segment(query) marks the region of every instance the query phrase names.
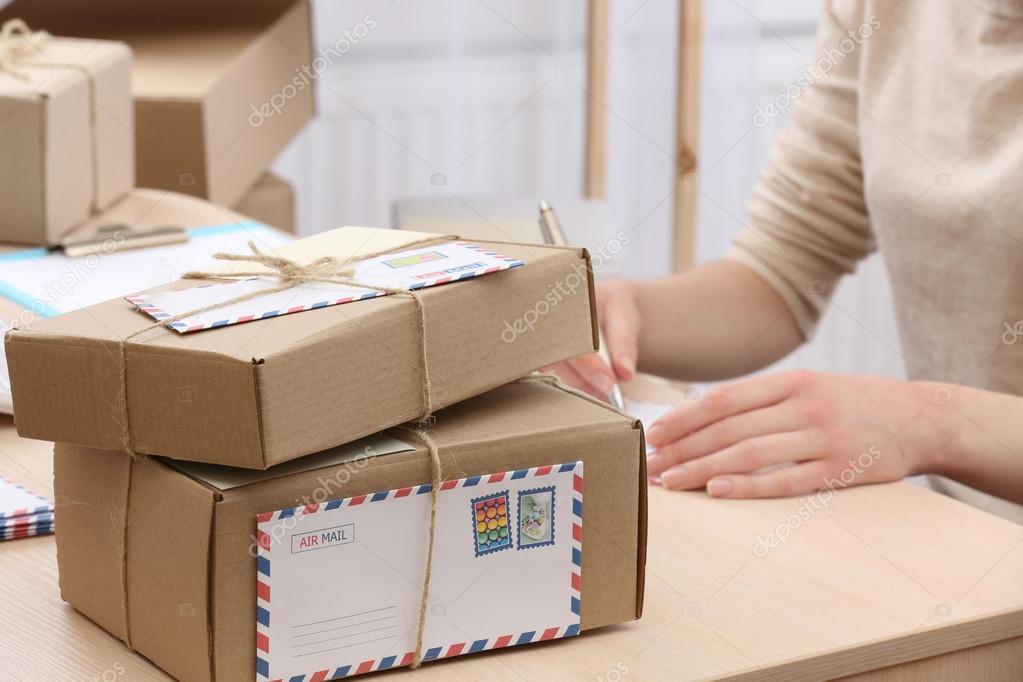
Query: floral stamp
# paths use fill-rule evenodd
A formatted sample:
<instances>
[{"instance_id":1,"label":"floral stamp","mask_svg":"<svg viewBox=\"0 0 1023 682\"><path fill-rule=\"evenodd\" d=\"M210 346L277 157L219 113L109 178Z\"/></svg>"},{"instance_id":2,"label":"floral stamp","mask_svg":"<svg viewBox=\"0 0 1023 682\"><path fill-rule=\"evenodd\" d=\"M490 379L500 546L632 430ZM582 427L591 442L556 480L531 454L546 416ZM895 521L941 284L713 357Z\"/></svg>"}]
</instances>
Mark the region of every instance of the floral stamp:
<instances>
[{"instance_id":1,"label":"floral stamp","mask_svg":"<svg viewBox=\"0 0 1023 682\"><path fill-rule=\"evenodd\" d=\"M518 549L524 549L551 545L555 543L554 520L555 506L554 502L555 488L551 486L521 491L518 494L518 517L517 521L518 541Z\"/></svg>"}]
</instances>

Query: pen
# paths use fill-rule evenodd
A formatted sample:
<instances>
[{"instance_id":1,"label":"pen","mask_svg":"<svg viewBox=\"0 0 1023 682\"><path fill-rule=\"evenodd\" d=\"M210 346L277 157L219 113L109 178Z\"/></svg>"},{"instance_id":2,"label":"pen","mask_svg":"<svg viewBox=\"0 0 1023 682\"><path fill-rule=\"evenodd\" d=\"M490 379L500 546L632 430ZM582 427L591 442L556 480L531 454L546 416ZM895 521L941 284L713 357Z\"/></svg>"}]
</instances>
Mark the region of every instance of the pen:
<instances>
[{"instance_id":1,"label":"pen","mask_svg":"<svg viewBox=\"0 0 1023 682\"><path fill-rule=\"evenodd\" d=\"M545 244L567 246L568 242L552 207L548 202L541 200L539 204L539 224ZM612 386L609 397L612 405L617 408L624 410L625 406L623 395L619 384L616 380ZM607 345L602 331L598 326L598 333L599 345L598 354L608 365L613 366L607 349Z\"/></svg>"},{"instance_id":2,"label":"pen","mask_svg":"<svg viewBox=\"0 0 1023 682\"><path fill-rule=\"evenodd\" d=\"M189 241L189 234L184 228L176 226L164 226L144 229L132 228L126 225L108 225L100 227L93 235L66 238L60 242L49 247L49 251L63 251L67 257L77 257L94 254L105 255L117 251L181 243Z\"/></svg>"}]
</instances>

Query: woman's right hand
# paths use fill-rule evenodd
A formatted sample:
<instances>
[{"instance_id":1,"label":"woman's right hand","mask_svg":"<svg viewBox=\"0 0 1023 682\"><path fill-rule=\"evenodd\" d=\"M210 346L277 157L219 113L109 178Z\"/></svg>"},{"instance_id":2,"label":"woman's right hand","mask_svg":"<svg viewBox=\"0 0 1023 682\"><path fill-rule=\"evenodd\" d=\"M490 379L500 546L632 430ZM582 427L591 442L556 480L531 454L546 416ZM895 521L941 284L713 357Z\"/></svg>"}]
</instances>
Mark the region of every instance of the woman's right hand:
<instances>
[{"instance_id":1,"label":"woman's right hand","mask_svg":"<svg viewBox=\"0 0 1023 682\"><path fill-rule=\"evenodd\" d=\"M597 353L586 354L548 367L542 371L554 373L564 382L608 402L614 383L631 380L635 376L638 356L638 343L641 326L641 316L638 301L638 283L625 279L617 279L599 284L596 288L596 306L597 314L611 360L611 366Z\"/></svg>"}]
</instances>

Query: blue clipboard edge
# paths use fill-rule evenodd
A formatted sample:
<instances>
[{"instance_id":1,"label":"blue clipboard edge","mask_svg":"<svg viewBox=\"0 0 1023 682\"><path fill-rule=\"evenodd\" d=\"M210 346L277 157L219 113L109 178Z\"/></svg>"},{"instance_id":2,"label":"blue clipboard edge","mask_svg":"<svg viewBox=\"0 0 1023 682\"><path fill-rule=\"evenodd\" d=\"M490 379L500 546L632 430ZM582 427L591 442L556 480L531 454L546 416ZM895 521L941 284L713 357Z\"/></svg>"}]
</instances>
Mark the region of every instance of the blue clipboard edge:
<instances>
[{"instance_id":1,"label":"blue clipboard edge","mask_svg":"<svg viewBox=\"0 0 1023 682\"><path fill-rule=\"evenodd\" d=\"M62 313L47 306L37 310L39 301L35 298L12 285L0 279L0 296L8 299L20 306L42 317L53 317ZM235 222L187 228L190 239L195 239L254 228L265 229L274 229L257 221ZM0 262L46 257L51 254L45 247L37 247L0 254Z\"/></svg>"}]
</instances>

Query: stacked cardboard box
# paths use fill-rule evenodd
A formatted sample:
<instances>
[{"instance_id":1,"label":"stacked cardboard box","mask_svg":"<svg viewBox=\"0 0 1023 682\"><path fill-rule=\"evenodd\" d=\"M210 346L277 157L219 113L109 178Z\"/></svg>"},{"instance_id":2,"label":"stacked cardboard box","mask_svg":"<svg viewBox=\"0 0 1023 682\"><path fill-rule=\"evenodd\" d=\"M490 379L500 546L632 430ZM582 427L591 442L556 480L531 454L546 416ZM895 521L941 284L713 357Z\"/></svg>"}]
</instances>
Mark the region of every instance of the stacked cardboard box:
<instances>
[{"instance_id":1,"label":"stacked cardboard box","mask_svg":"<svg viewBox=\"0 0 1023 682\"><path fill-rule=\"evenodd\" d=\"M119 137L115 146L107 138L97 141L97 149L114 148L136 158L133 166L118 156L116 173L105 160L99 175L110 189L97 198L107 203L130 187L132 174L139 186L185 193L245 212L244 205L253 205L252 193L263 195L256 207L266 212L267 201L276 202L268 214L278 223L295 220L291 194L259 188L267 167L315 114L315 85L309 74L313 56L310 6L307 0L258 0L242 3L210 3L199 0L147 3L143 12L133 0L108 0L86 3L63 0L15 0L0 11L0 23L19 19L57 35L74 36L89 45L119 45L125 55L118 61L118 91L107 96L106 78L96 78L97 94L105 97L98 104L97 132ZM47 196L62 196L54 183L64 179L81 194L89 187L87 167L77 168L62 162L70 151L87 162L89 142L68 111L49 105L63 117L47 137L19 135L22 140L49 139L45 149L61 156L62 164L47 164L54 178ZM54 202L45 233L22 234L0 224L0 239L37 242L52 241L89 215L82 202ZM53 78L49 72L34 70L55 93L67 93L64 99L87 101L85 85ZM5 91L14 89L15 103L39 84L21 82L0 70L0 108ZM128 52L124 45L131 49L130 87L135 107L120 90L128 86ZM46 60L74 64L73 56L51 55L48 45ZM101 54L90 50L84 64L101 61ZM106 101L117 97L117 107L108 107ZM38 151L41 165L46 155Z\"/></svg>"},{"instance_id":2,"label":"stacked cardboard box","mask_svg":"<svg viewBox=\"0 0 1023 682\"><path fill-rule=\"evenodd\" d=\"M252 260L17 328L4 338L18 434L54 441L57 545L62 598L175 677L185 680L331 679L560 637L640 617L645 549L645 477L641 426L631 418L530 372L597 347L590 256L580 249L493 242L366 228L342 228L276 248L253 245ZM226 205L281 229L295 229L292 187L264 169L314 114L310 12L308 0L152 2L139 11L137 0L16 0L0 12L0 20L22 17L0 36L0 111L13 122L0 128L0 143L13 154L0 169L0 239L49 245L67 233L113 223L193 224L235 219ZM29 24L75 39L30 31Z\"/></svg>"},{"instance_id":3,"label":"stacked cardboard box","mask_svg":"<svg viewBox=\"0 0 1023 682\"><path fill-rule=\"evenodd\" d=\"M429 458L422 444L406 452L373 457L362 467L314 462L306 469L255 476L240 484L211 471L156 457L134 464L122 453L58 444L55 463L56 494L64 503L57 513L58 549L62 596L82 612L178 678L190 680L253 680L257 671L257 561L250 552L257 513L300 505L327 482L342 481L325 493L321 503L417 486L430 480ZM543 383L520 381L439 412L434 430L446 471L455 477L480 477L499 471L521 471L568 459L583 461L586 480L579 623L582 630L639 618L642 606L645 541L645 480L642 469L640 428L633 420L579 396ZM486 636L468 626L474 619L451 605L458 593L433 593L443 606L430 614L438 621L462 622L464 641L477 641ZM483 616L489 607L484 578L475 590L467 581L459 586L469 593L458 603L478 602ZM426 539L427 518L408 519L408 543ZM472 524L465 509L462 527L442 529L452 543L470 537ZM394 654L399 664L408 647L384 648L379 659ZM310 553L336 552L338 562L351 559L347 546ZM404 567L418 589L420 565ZM337 564L336 579L346 581L345 564ZM521 632L538 629L546 623L535 623Z\"/></svg>"},{"instance_id":4,"label":"stacked cardboard box","mask_svg":"<svg viewBox=\"0 0 1023 682\"><path fill-rule=\"evenodd\" d=\"M4 22L0 38L0 147L4 150L4 163L0 165L0 240L17 243L44 244L55 242L72 228L117 201L133 186L133 149L130 80L131 52L122 42L59 38L31 28L19 21Z\"/></svg>"},{"instance_id":5,"label":"stacked cardboard box","mask_svg":"<svg viewBox=\"0 0 1023 682\"><path fill-rule=\"evenodd\" d=\"M589 256L581 249L481 242L468 246L450 238L367 228L343 228L277 249L293 264L256 279L234 279L233 285L276 281L329 255L358 266L356 278L383 268L423 267L429 272L460 247L509 265L456 282L448 274L409 295L375 295L346 303L303 306L260 319L224 313L225 321L185 334L172 327L199 313L192 310L157 323L175 292L216 298L221 282L189 280L81 310L6 335L17 429L21 435L55 441L56 524L62 596L80 611L175 676L185 680L329 679L508 646L575 635L583 630L637 618L641 611L645 546L645 477L641 427L635 420L529 372L596 347ZM435 412L425 426L415 421L427 406Z\"/></svg>"},{"instance_id":6,"label":"stacked cardboard box","mask_svg":"<svg viewBox=\"0 0 1023 682\"><path fill-rule=\"evenodd\" d=\"M256 183L233 207L236 211L262 223L292 234L297 233L295 193L292 184L271 172L266 172Z\"/></svg>"}]
</instances>

